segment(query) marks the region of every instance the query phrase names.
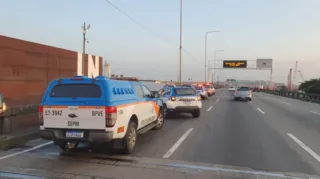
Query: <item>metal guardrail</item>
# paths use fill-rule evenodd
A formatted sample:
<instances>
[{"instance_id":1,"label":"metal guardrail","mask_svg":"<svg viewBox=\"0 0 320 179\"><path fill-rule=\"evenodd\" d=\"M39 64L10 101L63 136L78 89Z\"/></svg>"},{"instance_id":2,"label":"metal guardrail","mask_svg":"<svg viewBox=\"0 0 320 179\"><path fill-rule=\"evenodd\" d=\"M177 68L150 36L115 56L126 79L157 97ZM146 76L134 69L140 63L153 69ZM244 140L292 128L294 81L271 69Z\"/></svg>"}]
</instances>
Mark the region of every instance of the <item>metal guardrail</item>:
<instances>
[{"instance_id":1,"label":"metal guardrail","mask_svg":"<svg viewBox=\"0 0 320 179\"><path fill-rule=\"evenodd\" d=\"M267 90L263 90L262 92L286 97L291 98L297 99L310 102L319 103L320 103L320 95L318 94L311 94L303 93L292 91L283 91Z\"/></svg>"},{"instance_id":2,"label":"metal guardrail","mask_svg":"<svg viewBox=\"0 0 320 179\"><path fill-rule=\"evenodd\" d=\"M4 113L0 115L0 120L6 118L6 117L22 115L27 114L36 113L38 109L39 104L31 104L29 105L24 105L20 106L8 107L8 108Z\"/></svg>"}]
</instances>

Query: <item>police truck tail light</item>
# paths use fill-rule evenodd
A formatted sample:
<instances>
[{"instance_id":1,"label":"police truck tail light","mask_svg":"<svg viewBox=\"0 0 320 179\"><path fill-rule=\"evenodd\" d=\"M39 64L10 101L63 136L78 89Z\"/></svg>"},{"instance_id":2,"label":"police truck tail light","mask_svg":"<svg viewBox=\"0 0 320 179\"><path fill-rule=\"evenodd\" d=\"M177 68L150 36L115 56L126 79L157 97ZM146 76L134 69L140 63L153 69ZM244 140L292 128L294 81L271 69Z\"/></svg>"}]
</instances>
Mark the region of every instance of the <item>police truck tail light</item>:
<instances>
[{"instance_id":1,"label":"police truck tail light","mask_svg":"<svg viewBox=\"0 0 320 179\"><path fill-rule=\"evenodd\" d=\"M171 101L176 101L176 97L174 96L172 96L171 99Z\"/></svg>"},{"instance_id":2,"label":"police truck tail light","mask_svg":"<svg viewBox=\"0 0 320 179\"><path fill-rule=\"evenodd\" d=\"M43 125L43 106L39 106L38 109L38 116L39 124L42 125Z\"/></svg>"},{"instance_id":3,"label":"police truck tail light","mask_svg":"<svg viewBox=\"0 0 320 179\"><path fill-rule=\"evenodd\" d=\"M105 115L106 127L113 127L115 125L117 117L117 108L115 107L109 107L109 106L105 108Z\"/></svg>"}]
</instances>

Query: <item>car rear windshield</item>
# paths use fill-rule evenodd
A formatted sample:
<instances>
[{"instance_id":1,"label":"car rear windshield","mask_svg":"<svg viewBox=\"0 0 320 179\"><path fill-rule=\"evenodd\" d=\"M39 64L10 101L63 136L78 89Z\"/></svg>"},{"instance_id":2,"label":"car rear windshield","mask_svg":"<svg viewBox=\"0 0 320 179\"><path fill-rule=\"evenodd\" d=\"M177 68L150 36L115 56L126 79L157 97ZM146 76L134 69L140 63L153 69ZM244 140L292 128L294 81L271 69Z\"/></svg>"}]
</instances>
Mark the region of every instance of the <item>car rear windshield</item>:
<instances>
[{"instance_id":1,"label":"car rear windshield","mask_svg":"<svg viewBox=\"0 0 320 179\"><path fill-rule=\"evenodd\" d=\"M84 98L100 98L101 96L101 89L98 85L90 84L64 84L60 85L56 85L52 90L50 94L50 97L66 97L75 98L79 97Z\"/></svg>"},{"instance_id":2,"label":"car rear windshield","mask_svg":"<svg viewBox=\"0 0 320 179\"><path fill-rule=\"evenodd\" d=\"M240 87L236 90L241 91L249 91L250 90L249 87Z\"/></svg>"},{"instance_id":3,"label":"car rear windshield","mask_svg":"<svg viewBox=\"0 0 320 179\"><path fill-rule=\"evenodd\" d=\"M192 88L182 88L178 89L175 89L175 93L178 95L195 95L196 93L196 91Z\"/></svg>"}]
</instances>

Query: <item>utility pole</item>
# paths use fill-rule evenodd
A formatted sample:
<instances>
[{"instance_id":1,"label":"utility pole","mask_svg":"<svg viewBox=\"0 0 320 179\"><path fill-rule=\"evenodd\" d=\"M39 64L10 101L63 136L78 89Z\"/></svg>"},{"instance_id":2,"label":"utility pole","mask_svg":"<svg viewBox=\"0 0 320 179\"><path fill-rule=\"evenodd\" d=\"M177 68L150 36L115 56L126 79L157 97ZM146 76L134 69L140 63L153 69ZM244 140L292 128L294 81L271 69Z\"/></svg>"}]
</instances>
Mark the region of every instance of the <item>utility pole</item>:
<instances>
[{"instance_id":1,"label":"utility pole","mask_svg":"<svg viewBox=\"0 0 320 179\"><path fill-rule=\"evenodd\" d=\"M85 64L84 66L85 52L85 47L86 41L88 44L89 40L88 42L86 38L86 33L88 29L91 29L89 28L91 27L89 23L86 27L86 25L85 21L83 27L82 25L83 33L83 47L82 62L82 72L83 76L85 75L84 71L85 67L84 69Z\"/></svg>"},{"instance_id":2,"label":"utility pole","mask_svg":"<svg viewBox=\"0 0 320 179\"><path fill-rule=\"evenodd\" d=\"M180 53L179 57L180 61L179 72L179 83L182 84L182 0L180 0L180 42L179 53Z\"/></svg>"}]
</instances>

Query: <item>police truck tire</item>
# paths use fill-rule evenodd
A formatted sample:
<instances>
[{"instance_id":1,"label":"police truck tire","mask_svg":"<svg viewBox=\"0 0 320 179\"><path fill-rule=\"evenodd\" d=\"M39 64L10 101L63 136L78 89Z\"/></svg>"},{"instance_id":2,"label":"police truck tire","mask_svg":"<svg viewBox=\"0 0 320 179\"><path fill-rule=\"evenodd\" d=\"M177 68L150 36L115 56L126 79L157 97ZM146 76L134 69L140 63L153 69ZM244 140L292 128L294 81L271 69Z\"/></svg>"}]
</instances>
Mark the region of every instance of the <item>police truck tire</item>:
<instances>
[{"instance_id":1,"label":"police truck tire","mask_svg":"<svg viewBox=\"0 0 320 179\"><path fill-rule=\"evenodd\" d=\"M130 121L128 125L128 128L125 136L123 140L124 140L123 143L124 144L123 149L123 153L126 154L131 154L134 150L136 146L137 136L137 126L135 122L131 121Z\"/></svg>"},{"instance_id":2,"label":"police truck tire","mask_svg":"<svg viewBox=\"0 0 320 179\"><path fill-rule=\"evenodd\" d=\"M196 111L192 112L193 119L194 118L198 118L200 115L200 110L199 109Z\"/></svg>"},{"instance_id":3,"label":"police truck tire","mask_svg":"<svg viewBox=\"0 0 320 179\"><path fill-rule=\"evenodd\" d=\"M157 125L153 128L156 130L158 130L162 128L164 124L164 110L162 109L160 109L158 118L157 119Z\"/></svg>"},{"instance_id":4,"label":"police truck tire","mask_svg":"<svg viewBox=\"0 0 320 179\"><path fill-rule=\"evenodd\" d=\"M58 145L59 147L62 151L66 151L66 144L64 143L62 143Z\"/></svg>"}]
</instances>

